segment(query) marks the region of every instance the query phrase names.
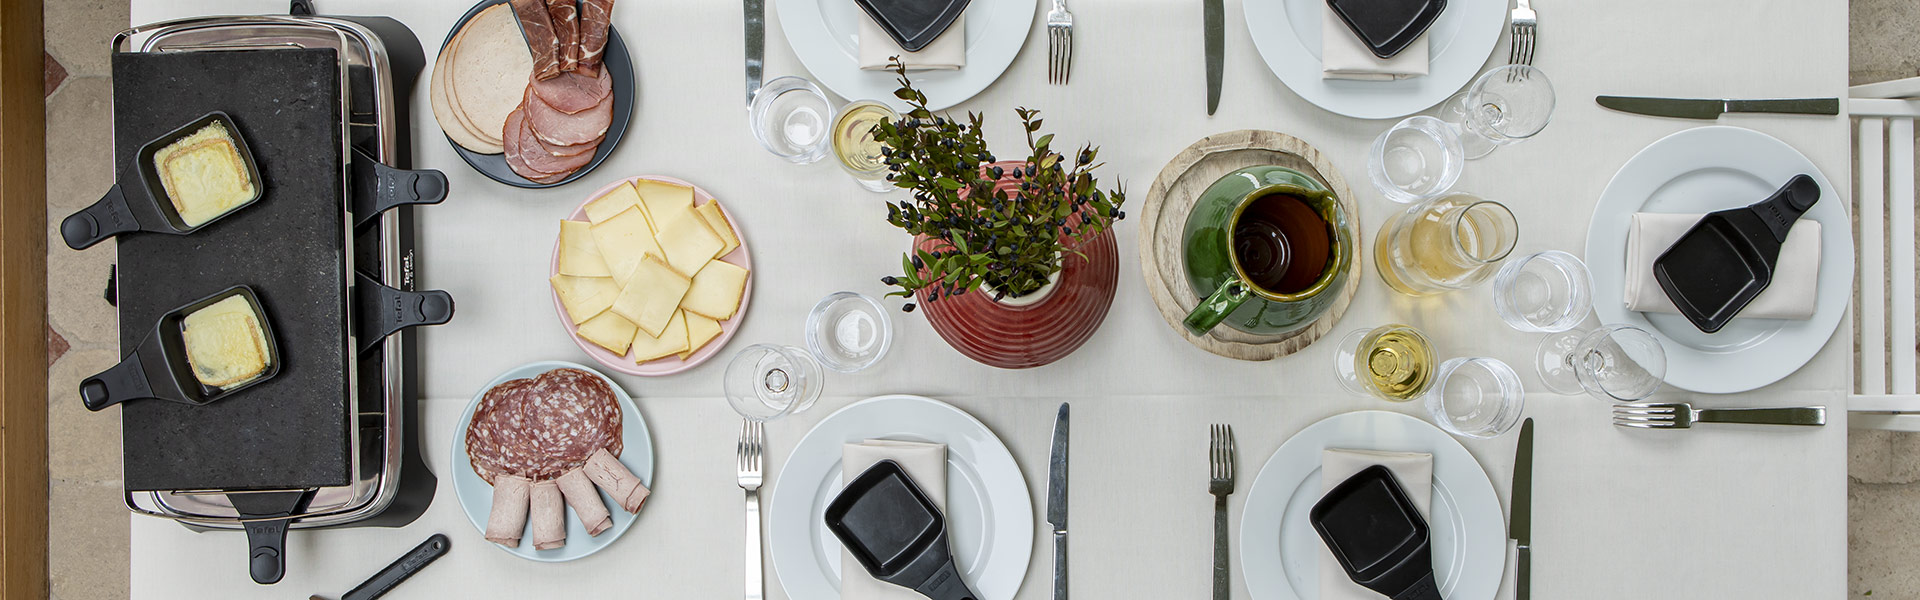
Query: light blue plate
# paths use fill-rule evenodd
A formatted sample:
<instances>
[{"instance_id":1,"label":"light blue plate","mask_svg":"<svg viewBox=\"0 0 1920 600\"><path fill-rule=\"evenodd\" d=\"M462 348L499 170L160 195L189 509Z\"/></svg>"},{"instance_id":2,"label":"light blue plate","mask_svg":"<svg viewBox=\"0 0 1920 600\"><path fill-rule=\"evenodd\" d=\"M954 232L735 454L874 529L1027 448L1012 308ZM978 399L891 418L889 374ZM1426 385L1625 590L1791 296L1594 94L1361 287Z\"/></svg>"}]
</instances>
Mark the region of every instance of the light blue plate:
<instances>
[{"instance_id":1,"label":"light blue plate","mask_svg":"<svg viewBox=\"0 0 1920 600\"><path fill-rule=\"evenodd\" d=\"M651 489L654 463L649 432L632 399L617 383L592 368L565 361L543 361L520 366L503 373L478 391L461 416L453 440L450 459L453 484L462 508L473 525L484 535L493 499L493 488L474 471L466 454L465 431L479 402L488 390L509 380L534 377L554 369L571 368L592 373L606 381L618 398L623 417L623 450L619 460ZM568 507L566 544L559 548L535 551L530 528L522 533L520 546L508 547L487 543L522 558L545 562L564 562L588 556L610 544L628 529L637 516L622 509L614 499L603 491L599 491L603 503L607 506L612 517L612 527L598 536L589 536L580 519Z\"/></svg>"}]
</instances>

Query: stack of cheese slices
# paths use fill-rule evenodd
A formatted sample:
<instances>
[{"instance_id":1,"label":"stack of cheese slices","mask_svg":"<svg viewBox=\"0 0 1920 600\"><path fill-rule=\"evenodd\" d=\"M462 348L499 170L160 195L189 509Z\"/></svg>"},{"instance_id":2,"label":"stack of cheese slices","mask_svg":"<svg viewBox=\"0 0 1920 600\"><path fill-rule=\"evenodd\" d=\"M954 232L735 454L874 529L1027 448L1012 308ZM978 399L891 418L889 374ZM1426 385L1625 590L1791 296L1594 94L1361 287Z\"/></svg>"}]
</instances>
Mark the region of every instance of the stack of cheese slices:
<instances>
[{"instance_id":1,"label":"stack of cheese slices","mask_svg":"<svg viewBox=\"0 0 1920 600\"><path fill-rule=\"evenodd\" d=\"M720 259L734 252L740 240L716 200L695 206L693 188L668 182L634 179L585 204L586 221L563 220L560 224L557 272L549 281L580 337L639 364L672 356L685 360L720 335L723 322L737 315L749 276L748 269Z\"/></svg>"}]
</instances>

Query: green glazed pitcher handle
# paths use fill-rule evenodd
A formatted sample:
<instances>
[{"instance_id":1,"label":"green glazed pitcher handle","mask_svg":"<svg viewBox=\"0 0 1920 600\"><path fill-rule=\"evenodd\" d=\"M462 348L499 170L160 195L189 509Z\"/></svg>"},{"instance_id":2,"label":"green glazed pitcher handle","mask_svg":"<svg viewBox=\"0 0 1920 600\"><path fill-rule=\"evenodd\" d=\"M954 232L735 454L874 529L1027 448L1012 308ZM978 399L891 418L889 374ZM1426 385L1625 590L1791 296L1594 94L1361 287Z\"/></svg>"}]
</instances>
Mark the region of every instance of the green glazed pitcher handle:
<instances>
[{"instance_id":1,"label":"green glazed pitcher handle","mask_svg":"<svg viewBox=\"0 0 1920 600\"><path fill-rule=\"evenodd\" d=\"M1221 284L1219 288L1195 307L1182 322L1189 332L1196 336L1204 336L1225 319L1253 295L1250 287L1237 279L1229 279Z\"/></svg>"}]
</instances>

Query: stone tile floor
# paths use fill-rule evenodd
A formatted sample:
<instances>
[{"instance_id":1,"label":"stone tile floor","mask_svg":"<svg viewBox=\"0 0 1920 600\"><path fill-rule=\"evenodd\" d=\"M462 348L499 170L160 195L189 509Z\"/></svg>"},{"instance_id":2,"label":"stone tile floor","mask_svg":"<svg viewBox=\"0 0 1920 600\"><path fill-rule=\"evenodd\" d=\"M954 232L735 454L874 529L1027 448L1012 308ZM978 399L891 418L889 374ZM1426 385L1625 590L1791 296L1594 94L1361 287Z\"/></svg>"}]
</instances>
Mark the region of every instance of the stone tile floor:
<instances>
[{"instance_id":1,"label":"stone tile floor","mask_svg":"<svg viewBox=\"0 0 1920 600\"><path fill-rule=\"evenodd\" d=\"M48 229L49 257L49 398L52 597L59 600L117 599L129 597L128 569L100 570L97 565L128 565L128 516L120 500L119 441L115 412L88 414L74 396L70 382L117 362L117 320L101 295L114 254L109 243L84 252L67 252L51 222ZM127 0L46 0L46 59L48 215L59 218L84 206L112 184L110 86L107 41L130 22ZM1920 492L1920 435L1856 431L1851 434L1849 505L1849 586L1851 597L1920 598ZM1920 3L1913 0L1852 0L1850 82L1855 84L1920 76Z\"/></svg>"}]
</instances>

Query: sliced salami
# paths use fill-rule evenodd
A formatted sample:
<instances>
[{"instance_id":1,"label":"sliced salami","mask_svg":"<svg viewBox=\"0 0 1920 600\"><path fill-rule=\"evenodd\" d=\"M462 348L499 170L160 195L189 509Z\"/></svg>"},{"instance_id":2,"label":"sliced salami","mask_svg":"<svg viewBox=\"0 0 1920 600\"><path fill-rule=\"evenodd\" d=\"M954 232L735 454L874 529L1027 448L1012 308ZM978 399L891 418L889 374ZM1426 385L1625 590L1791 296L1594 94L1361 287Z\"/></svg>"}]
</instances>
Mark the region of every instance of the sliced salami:
<instances>
[{"instance_id":1,"label":"sliced salami","mask_svg":"<svg viewBox=\"0 0 1920 600\"><path fill-rule=\"evenodd\" d=\"M502 383L484 394L466 431L467 453L475 472L491 484L500 475L514 475L537 481L551 480L582 466L601 448L617 455L622 448L622 417L618 401L610 386L600 376L576 369L556 369L531 379L517 379Z\"/></svg>"}]
</instances>

